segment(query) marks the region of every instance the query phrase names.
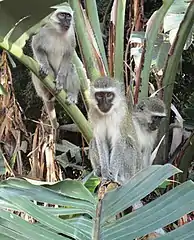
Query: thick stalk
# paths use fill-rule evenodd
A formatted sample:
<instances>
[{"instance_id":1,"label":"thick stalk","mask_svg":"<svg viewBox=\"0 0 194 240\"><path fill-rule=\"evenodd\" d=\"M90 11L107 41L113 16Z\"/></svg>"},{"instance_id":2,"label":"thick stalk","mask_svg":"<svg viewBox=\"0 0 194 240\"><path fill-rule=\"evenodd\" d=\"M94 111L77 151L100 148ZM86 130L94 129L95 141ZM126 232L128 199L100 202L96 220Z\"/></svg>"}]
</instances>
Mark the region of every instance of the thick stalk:
<instances>
[{"instance_id":1,"label":"thick stalk","mask_svg":"<svg viewBox=\"0 0 194 240\"><path fill-rule=\"evenodd\" d=\"M122 82L124 81L123 67L124 49L124 30L125 18L125 14L126 0L118 0L117 4L116 17L116 34L115 45L114 64L114 77L118 80Z\"/></svg>"},{"instance_id":2,"label":"thick stalk","mask_svg":"<svg viewBox=\"0 0 194 240\"><path fill-rule=\"evenodd\" d=\"M98 63L94 53L93 49L85 23L83 14L80 3L78 0L72 0L68 2L74 11L75 19L75 26L81 53L82 53L84 65L86 66L87 74L90 80L93 81L97 78L101 76Z\"/></svg>"},{"instance_id":3,"label":"thick stalk","mask_svg":"<svg viewBox=\"0 0 194 240\"><path fill-rule=\"evenodd\" d=\"M92 0L86 0L86 8L88 17L92 28L95 34L95 38L101 54L102 55L103 63L105 67L107 74L108 72L108 65L103 42L101 28L100 29L100 24L98 14L96 2L95 0L91 1Z\"/></svg>"}]
</instances>

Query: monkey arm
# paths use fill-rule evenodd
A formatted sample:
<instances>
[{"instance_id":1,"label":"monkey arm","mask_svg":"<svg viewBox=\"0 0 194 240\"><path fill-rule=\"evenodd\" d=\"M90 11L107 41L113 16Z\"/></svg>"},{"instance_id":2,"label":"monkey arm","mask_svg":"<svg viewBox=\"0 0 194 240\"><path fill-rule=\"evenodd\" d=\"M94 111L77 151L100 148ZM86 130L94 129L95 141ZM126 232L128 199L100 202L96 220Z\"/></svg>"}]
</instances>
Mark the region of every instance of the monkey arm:
<instances>
[{"instance_id":1,"label":"monkey arm","mask_svg":"<svg viewBox=\"0 0 194 240\"><path fill-rule=\"evenodd\" d=\"M67 82L68 72L71 67L72 56L73 54L74 49L69 48L71 49L67 50L63 57L61 62L60 65L57 75L56 80L56 89L59 90L63 89L63 85L66 80Z\"/></svg>"},{"instance_id":2,"label":"monkey arm","mask_svg":"<svg viewBox=\"0 0 194 240\"><path fill-rule=\"evenodd\" d=\"M34 36L33 35L32 42L32 48L34 57L39 64L40 66L40 74L42 78L46 77L52 69L51 68L48 59L48 57L45 50L44 49L44 44L41 43L44 42L44 36L40 31L40 33Z\"/></svg>"},{"instance_id":3,"label":"monkey arm","mask_svg":"<svg viewBox=\"0 0 194 240\"><path fill-rule=\"evenodd\" d=\"M73 103L75 104L77 103L78 95L80 88L80 83L76 69L73 63L70 63L69 65L67 77L66 81L63 82L63 87L65 91L66 89L67 95L67 99L69 103Z\"/></svg>"},{"instance_id":4,"label":"monkey arm","mask_svg":"<svg viewBox=\"0 0 194 240\"><path fill-rule=\"evenodd\" d=\"M119 174L121 178L124 178L124 168L123 164L124 156L124 146L121 140L117 141L112 149L110 157L110 173L112 177L112 180L116 182L120 182L118 178L119 178Z\"/></svg>"},{"instance_id":5,"label":"monkey arm","mask_svg":"<svg viewBox=\"0 0 194 240\"><path fill-rule=\"evenodd\" d=\"M99 164L100 162L101 171L102 181L105 180L111 180L111 178L109 168L109 151L108 146L106 142L105 140L104 142L104 139L95 138L96 142L96 145L97 149L96 147L99 157Z\"/></svg>"},{"instance_id":6,"label":"monkey arm","mask_svg":"<svg viewBox=\"0 0 194 240\"><path fill-rule=\"evenodd\" d=\"M92 166L93 169L96 176L101 177L101 167L100 163L98 150L97 148L96 139L94 138L90 141L89 146L89 156Z\"/></svg>"}]
</instances>

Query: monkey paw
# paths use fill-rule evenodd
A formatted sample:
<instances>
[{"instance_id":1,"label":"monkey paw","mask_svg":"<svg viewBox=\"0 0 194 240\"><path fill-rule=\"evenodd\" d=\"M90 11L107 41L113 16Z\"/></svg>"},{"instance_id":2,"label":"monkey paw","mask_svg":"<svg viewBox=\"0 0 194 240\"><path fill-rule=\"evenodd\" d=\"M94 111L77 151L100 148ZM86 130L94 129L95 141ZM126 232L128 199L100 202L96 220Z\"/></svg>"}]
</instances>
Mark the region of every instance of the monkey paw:
<instances>
[{"instance_id":1,"label":"monkey paw","mask_svg":"<svg viewBox=\"0 0 194 240\"><path fill-rule=\"evenodd\" d=\"M44 66L46 65L41 65L40 67L39 74L42 79L43 79L49 74L49 70L48 67Z\"/></svg>"},{"instance_id":2,"label":"monkey paw","mask_svg":"<svg viewBox=\"0 0 194 240\"><path fill-rule=\"evenodd\" d=\"M108 181L113 181L114 183L115 179L112 173L108 171L102 171L104 170L101 171L102 179Z\"/></svg>"},{"instance_id":3,"label":"monkey paw","mask_svg":"<svg viewBox=\"0 0 194 240\"><path fill-rule=\"evenodd\" d=\"M59 93L63 88L63 84L60 83L62 82L58 80L58 77L55 81L55 87L56 93Z\"/></svg>"},{"instance_id":4,"label":"monkey paw","mask_svg":"<svg viewBox=\"0 0 194 240\"><path fill-rule=\"evenodd\" d=\"M69 93L68 92L66 100L68 104L76 104L77 102L77 96L73 95L75 94Z\"/></svg>"}]
</instances>

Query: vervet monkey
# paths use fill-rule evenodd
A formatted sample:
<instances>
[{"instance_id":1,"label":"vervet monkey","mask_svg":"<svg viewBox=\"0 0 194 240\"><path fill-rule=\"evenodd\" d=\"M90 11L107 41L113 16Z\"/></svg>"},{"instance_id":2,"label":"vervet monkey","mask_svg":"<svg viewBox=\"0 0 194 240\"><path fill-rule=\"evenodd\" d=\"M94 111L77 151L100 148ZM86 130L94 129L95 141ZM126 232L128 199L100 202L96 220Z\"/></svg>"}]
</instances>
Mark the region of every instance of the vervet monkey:
<instances>
[{"instance_id":1,"label":"vervet monkey","mask_svg":"<svg viewBox=\"0 0 194 240\"><path fill-rule=\"evenodd\" d=\"M32 38L32 48L34 57L40 66L40 75L43 79L49 74L55 78L56 91L63 89L67 91L67 101L70 103L77 103L78 94L80 87L79 79L78 79L75 67L72 63L72 56L76 47L76 43L74 29L73 11L70 7L66 5L57 9L51 16L47 24L41 28L39 32L34 36ZM53 96L41 82L33 73L32 75L32 79L37 93L43 100L53 128L57 128L58 126L54 104L54 100Z\"/></svg>"},{"instance_id":2,"label":"vervet monkey","mask_svg":"<svg viewBox=\"0 0 194 240\"><path fill-rule=\"evenodd\" d=\"M142 163L144 168L149 166L152 164L151 159L151 155L155 144L157 139L158 132L161 122L164 117L166 117L166 110L164 102L157 97L151 97L141 101L134 109L133 112L133 121L137 135L139 144L141 150L142 156Z\"/></svg>"},{"instance_id":3,"label":"vervet monkey","mask_svg":"<svg viewBox=\"0 0 194 240\"><path fill-rule=\"evenodd\" d=\"M141 161L137 143L137 138L132 121L132 117L129 112L124 92L120 83L108 77L102 77L97 79L90 88L90 99L88 117L93 129L93 138L89 145L89 155L95 174L102 177L102 180L111 180L123 184L139 170L141 169Z\"/></svg>"}]
</instances>

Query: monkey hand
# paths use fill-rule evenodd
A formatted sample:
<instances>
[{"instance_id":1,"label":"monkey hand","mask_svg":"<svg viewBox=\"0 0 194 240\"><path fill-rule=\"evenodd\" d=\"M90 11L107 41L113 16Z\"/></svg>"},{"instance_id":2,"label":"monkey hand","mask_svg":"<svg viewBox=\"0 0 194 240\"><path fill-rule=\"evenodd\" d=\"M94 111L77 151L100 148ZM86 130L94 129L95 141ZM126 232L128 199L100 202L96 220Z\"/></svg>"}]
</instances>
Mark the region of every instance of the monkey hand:
<instances>
[{"instance_id":1,"label":"monkey hand","mask_svg":"<svg viewBox=\"0 0 194 240\"><path fill-rule=\"evenodd\" d=\"M77 102L77 94L69 93L67 93L67 97L66 100L68 104L76 104Z\"/></svg>"},{"instance_id":2,"label":"monkey hand","mask_svg":"<svg viewBox=\"0 0 194 240\"><path fill-rule=\"evenodd\" d=\"M60 74L58 74L56 79L55 80L55 88L57 93L61 91L63 89L63 85L65 77L64 75Z\"/></svg>"},{"instance_id":3,"label":"monkey hand","mask_svg":"<svg viewBox=\"0 0 194 240\"><path fill-rule=\"evenodd\" d=\"M103 169L102 167L101 173L102 177L102 181L108 181L106 180L111 181L115 182L116 180L115 181L115 176L107 169Z\"/></svg>"},{"instance_id":4,"label":"monkey hand","mask_svg":"<svg viewBox=\"0 0 194 240\"><path fill-rule=\"evenodd\" d=\"M39 74L42 79L44 79L49 73L49 67L44 64L42 65L40 65Z\"/></svg>"}]
</instances>

